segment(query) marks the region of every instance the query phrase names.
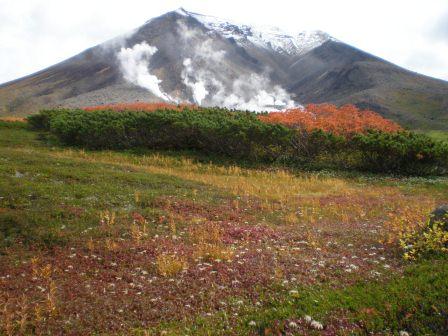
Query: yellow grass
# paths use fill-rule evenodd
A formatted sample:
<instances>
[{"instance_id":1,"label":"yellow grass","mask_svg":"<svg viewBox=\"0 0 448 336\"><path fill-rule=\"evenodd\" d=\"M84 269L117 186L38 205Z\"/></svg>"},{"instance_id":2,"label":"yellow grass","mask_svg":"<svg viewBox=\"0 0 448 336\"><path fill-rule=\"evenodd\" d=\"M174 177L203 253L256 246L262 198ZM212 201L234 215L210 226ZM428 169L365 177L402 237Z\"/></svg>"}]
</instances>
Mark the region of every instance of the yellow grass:
<instances>
[{"instance_id":1,"label":"yellow grass","mask_svg":"<svg viewBox=\"0 0 448 336\"><path fill-rule=\"evenodd\" d=\"M158 273L163 276L169 277L177 274L187 267L186 261L181 257L174 255L160 254L162 255L157 256L156 261L156 265Z\"/></svg>"},{"instance_id":2,"label":"yellow grass","mask_svg":"<svg viewBox=\"0 0 448 336\"><path fill-rule=\"evenodd\" d=\"M18 117L0 117L0 121L9 122L26 122L26 118Z\"/></svg>"},{"instance_id":3,"label":"yellow grass","mask_svg":"<svg viewBox=\"0 0 448 336\"><path fill-rule=\"evenodd\" d=\"M268 171L252 169L245 169L234 166L227 167L208 164L197 163L187 158L177 159L157 154L139 157L135 156L131 157L108 151L96 152L87 152L80 150L65 150L50 154L54 157L76 159L91 162L98 162L126 166L138 170L152 173L169 175L210 185L226 190L237 196L253 196L270 201L286 202L300 195L316 196L334 194L349 194L355 190L342 178L324 177L313 174L303 174L299 176L294 175L284 170L278 170Z\"/></svg>"},{"instance_id":4,"label":"yellow grass","mask_svg":"<svg viewBox=\"0 0 448 336\"><path fill-rule=\"evenodd\" d=\"M375 220L389 211L394 211L407 203L419 202L422 198L434 202L434 197L415 194L411 196L405 194L399 187L369 184L367 189L365 185L352 180L336 177L323 176L317 173L309 173L293 174L285 170L272 170L246 169L235 166L220 166L213 164L198 163L188 158L175 158L158 154L139 156L130 156L110 151L88 152L81 150L68 149L55 152L42 149L46 155L80 161L102 163L121 166L137 171L172 176L201 183L230 193L238 197L250 197L258 199L262 211L269 213L279 211L283 213L285 224L305 223L312 224L326 219L343 222L371 219ZM345 198L346 202L342 204L334 203L320 204L323 198L334 196ZM113 214L102 214L102 220L106 223L114 221ZM369 199L375 199L378 204L373 208L368 208ZM240 206L240 201L235 198L233 206L237 211ZM141 196L138 191L134 196L137 201L141 201ZM170 227L173 233L176 232L175 224L171 222ZM27 154L27 149L16 149Z\"/></svg>"},{"instance_id":5,"label":"yellow grass","mask_svg":"<svg viewBox=\"0 0 448 336\"><path fill-rule=\"evenodd\" d=\"M201 259L205 261L215 261L219 260L224 261L228 261L232 260L234 253L232 249L222 244L215 244L201 243L196 245L193 253L193 259Z\"/></svg>"}]
</instances>

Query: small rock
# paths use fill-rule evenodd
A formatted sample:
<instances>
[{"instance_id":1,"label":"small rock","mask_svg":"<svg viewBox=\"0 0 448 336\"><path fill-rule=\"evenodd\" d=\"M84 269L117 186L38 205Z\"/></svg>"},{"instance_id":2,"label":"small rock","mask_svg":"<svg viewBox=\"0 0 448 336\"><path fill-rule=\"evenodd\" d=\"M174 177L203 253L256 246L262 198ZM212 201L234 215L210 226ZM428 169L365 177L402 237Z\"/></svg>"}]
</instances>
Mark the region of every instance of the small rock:
<instances>
[{"instance_id":1,"label":"small rock","mask_svg":"<svg viewBox=\"0 0 448 336\"><path fill-rule=\"evenodd\" d=\"M437 222L437 223L441 223L444 230L448 232L448 205L443 205L438 207L431 213L430 218L430 223L431 225Z\"/></svg>"}]
</instances>

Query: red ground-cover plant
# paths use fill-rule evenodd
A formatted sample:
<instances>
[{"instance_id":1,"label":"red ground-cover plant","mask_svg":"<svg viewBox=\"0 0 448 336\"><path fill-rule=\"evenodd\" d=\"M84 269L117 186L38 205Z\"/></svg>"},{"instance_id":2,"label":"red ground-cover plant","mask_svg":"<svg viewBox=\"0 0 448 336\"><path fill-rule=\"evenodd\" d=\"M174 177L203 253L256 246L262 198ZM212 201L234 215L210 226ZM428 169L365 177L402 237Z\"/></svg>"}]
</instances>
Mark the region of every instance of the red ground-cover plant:
<instances>
[{"instance_id":1,"label":"red ground-cover plant","mask_svg":"<svg viewBox=\"0 0 448 336\"><path fill-rule=\"evenodd\" d=\"M381 116L373 111L359 109L353 105L346 105L339 107L329 104L311 104L302 109L300 108L290 109L283 112L272 112L266 115L262 115L258 118L264 122L281 124L293 128L300 128L307 131L320 130L339 135L349 135L367 132L369 130L377 130L390 133L403 130L398 124Z\"/></svg>"},{"instance_id":2,"label":"red ground-cover plant","mask_svg":"<svg viewBox=\"0 0 448 336\"><path fill-rule=\"evenodd\" d=\"M119 112L126 111L141 111L152 112L158 110L176 110L180 111L186 108L196 108L196 106L189 104L174 104L159 102L161 103L135 102L133 103L121 103L92 106L83 107L82 109L86 111L111 110Z\"/></svg>"}]
</instances>

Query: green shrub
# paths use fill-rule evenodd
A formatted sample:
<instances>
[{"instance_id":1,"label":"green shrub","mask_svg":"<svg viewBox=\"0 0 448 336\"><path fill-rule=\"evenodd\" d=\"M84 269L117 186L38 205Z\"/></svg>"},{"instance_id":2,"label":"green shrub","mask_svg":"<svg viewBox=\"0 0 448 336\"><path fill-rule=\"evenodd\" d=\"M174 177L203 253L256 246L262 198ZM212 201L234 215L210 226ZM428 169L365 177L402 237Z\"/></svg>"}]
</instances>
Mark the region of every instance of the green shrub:
<instances>
[{"instance_id":1,"label":"green shrub","mask_svg":"<svg viewBox=\"0 0 448 336\"><path fill-rule=\"evenodd\" d=\"M409 132L388 133L372 131L366 134L361 134L357 135L351 139L351 147L360 154L359 168L365 170L376 172L407 174L413 175L446 174L448 166L448 146L441 142L434 141L426 135Z\"/></svg>"},{"instance_id":2,"label":"green shrub","mask_svg":"<svg viewBox=\"0 0 448 336\"><path fill-rule=\"evenodd\" d=\"M446 255L448 252L448 232L443 228L443 224L439 222L431 223L428 220L427 226L421 230L413 232L404 233L400 239L400 245L404 252L404 258L414 260L420 258L437 256L438 255Z\"/></svg>"},{"instance_id":3,"label":"green shrub","mask_svg":"<svg viewBox=\"0 0 448 336\"><path fill-rule=\"evenodd\" d=\"M281 125L264 123L253 113L214 108L186 109L181 111L171 110L158 110L153 112L135 111L114 112L109 110L88 112L83 110L46 110L27 119L33 129L51 132L63 144L94 149L120 149L141 148L179 150L194 150L207 154L221 155L240 160L242 159L257 162L273 162L304 167L319 168L353 169L384 173L421 175L434 174L446 174L448 167L448 145L441 142L436 142L424 135L407 132L395 133L386 133L375 131L347 138L322 131L307 132L302 130L287 128Z\"/></svg>"},{"instance_id":4,"label":"green shrub","mask_svg":"<svg viewBox=\"0 0 448 336\"><path fill-rule=\"evenodd\" d=\"M66 110L43 110L39 112L39 113L31 115L27 117L27 121L29 126L32 130L45 131L49 131L50 129L50 120L56 115L64 112Z\"/></svg>"},{"instance_id":5,"label":"green shrub","mask_svg":"<svg viewBox=\"0 0 448 336\"><path fill-rule=\"evenodd\" d=\"M151 112L124 112L102 111L88 112L81 110L61 110L50 113L44 111L45 116L41 119L34 117L40 129L48 128L63 144L81 146L93 149L122 149L140 147L160 149L192 149L207 153L214 153L240 159L244 158L259 161L272 161L286 151L294 132L280 125L269 125L259 121L254 114L215 109L192 110L186 109L181 112L166 110Z\"/></svg>"}]
</instances>

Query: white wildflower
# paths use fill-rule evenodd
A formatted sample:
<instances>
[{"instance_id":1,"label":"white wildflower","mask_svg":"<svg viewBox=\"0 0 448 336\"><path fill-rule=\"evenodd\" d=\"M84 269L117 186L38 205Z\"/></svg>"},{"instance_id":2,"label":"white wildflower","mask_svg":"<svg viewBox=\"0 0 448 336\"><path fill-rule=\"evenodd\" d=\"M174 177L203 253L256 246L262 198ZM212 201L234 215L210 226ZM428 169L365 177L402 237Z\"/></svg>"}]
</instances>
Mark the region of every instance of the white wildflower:
<instances>
[{"instance_id":1,"label":"white wildflower","mask_svg":"<svg viewBox=\"0 0 448 336\"><path fill-rule=\"evenodd\" d=\"M257 325L255 321L251 320L253 321L250 321L248 325L254 327Z\"/></svg>"},{"instance_id":2,"label":"white wildflower","mask_svg":"<svg viewBox=\"0 0 448 336\"><path fill-rule=\"evenodd\" d=\"M323 328L323 326L320 322L313 320L310 325L313 329L320 330L324 329Z\"/></svg>"},{"instance_id":3,"label":"white wildflower","mask_svg":"<svg viewBox=\"0 0 448 336\"><path fill-rule=\"evenodd\" d=\"M288 324L290 328L297 328L298 326L299 325L295 322L291 321L292 322L288 322L290 323Z\"/></svg>"}]
</instances>

